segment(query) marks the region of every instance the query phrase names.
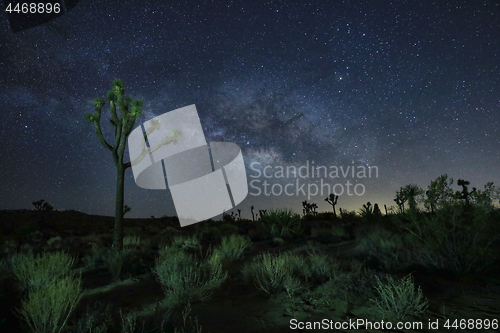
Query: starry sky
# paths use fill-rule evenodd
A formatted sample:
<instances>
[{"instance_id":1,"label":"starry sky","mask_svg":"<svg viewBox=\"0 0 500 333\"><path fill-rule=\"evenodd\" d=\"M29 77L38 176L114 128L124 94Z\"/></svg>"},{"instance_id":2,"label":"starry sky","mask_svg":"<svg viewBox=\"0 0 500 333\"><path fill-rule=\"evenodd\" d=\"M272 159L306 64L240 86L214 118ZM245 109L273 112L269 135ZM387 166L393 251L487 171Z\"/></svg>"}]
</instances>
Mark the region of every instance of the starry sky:
<instances>
[{"instance_id":1,"label":"starry sky","mask_svg":"<svg viewBox=\"0 0 500 333\"><path fill-rule=\"evenodd\" d=\"M52 22L13 34L6 13L0 14L0 103L3 117L0 126L0 166L3 176L0 185L0 209L33 209L32 201L44 199L59 210L72 209L90 214L114 216L116 170L110 152L101 145L91 124L85 122L85 114L94 111L92 99L105 96L114 77L124 80L127 95L144 102L143 114L136 125L169 111L192 104L196 105L207 141L234 142L241 147L249 182L256 180L247 197L238 207L244 217L250 217L250 209L288 208L301 213L303 200L317 203L320 211L332 210L324 200L328 193L306 196L309 184L313 195L319 180L346 190L339 198L337 207L356 211L366 202L394 205L395 190L411 182L425 188L440 175L469 180L472 186L482 188L488 180L500 185L500 5L495 1L229 1L111 1L81 0L75 8ZM173 216L175 211L169 191L141 189L134 183L132 169L127 169L125 177L125 203L133 209L126 217ZM364 168L377 166L378 178L347 177L331 178L258 176L266 165L274 173L278 168L307 165ZM306 195L299 191L291 195L265 195L263 181L274 185L276 192L290 182L289 192L296 191L297 180L305 186ZM113 136L112 127L104 116L101 124L108 142ZM347 194L346 181L363 189L363 195ZM102 112L110 115L107 104Z\"/></svg>"}]
</instances>

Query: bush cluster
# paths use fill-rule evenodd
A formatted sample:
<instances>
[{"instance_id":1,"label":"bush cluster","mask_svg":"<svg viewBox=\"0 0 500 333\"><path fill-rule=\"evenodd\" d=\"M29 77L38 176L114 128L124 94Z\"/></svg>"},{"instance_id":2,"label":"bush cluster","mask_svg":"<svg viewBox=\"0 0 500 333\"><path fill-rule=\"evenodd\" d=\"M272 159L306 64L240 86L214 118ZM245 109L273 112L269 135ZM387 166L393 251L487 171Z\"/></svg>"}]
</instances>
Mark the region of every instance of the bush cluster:
<instances>
[{"instance_id":1,"label":"bush cluster","mask_svg":"<svg viewBox=\"0 0 500 333\"><path fill-rule=\"evenodd\" d=\"M75 259L66 252L43 253L36 256L30 251L26 253L17 253L11 256L5 265L18 280L22 289L27 291L27 298L21 301L21 308L16 310L17 315L22 319L32 332L36 333L55 332L61 332L64 328L70 315L79 302L82 294L81 287L81 276L77 276L70 271Z\"/></svg>"},{"instance_id":2,"label":"bush cluster","mask_svg":"<svg viewBox=\"0 0 500 333\"><path fill-rule=\"evenodd\" d=\"M193 255L185 252L179 248L169 247L163 250L157 259L153 271L158 281L161 285L169 303L178 304L184 304L200 300L205 300L209 299L228 277L227 273L222 271L222 265L220 256L216 253L205 260L200 260Z\"/></svg>"}]
</instances>

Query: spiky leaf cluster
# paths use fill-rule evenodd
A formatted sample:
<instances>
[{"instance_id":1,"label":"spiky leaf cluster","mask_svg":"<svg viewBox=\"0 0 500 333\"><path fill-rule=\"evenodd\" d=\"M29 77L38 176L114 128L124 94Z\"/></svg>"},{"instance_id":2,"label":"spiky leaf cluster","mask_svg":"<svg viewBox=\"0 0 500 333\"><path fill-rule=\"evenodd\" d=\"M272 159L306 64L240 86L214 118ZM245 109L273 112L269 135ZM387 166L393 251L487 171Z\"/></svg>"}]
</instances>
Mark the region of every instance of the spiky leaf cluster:
<instances>
[{"instance_id":1,"label":"spiky leaf cluster","mask_svg":"<svg viewBox=\"0 0 500 333\"><path fill-rule=\"evenodd\" d=\"M126 135L130 134L136 119L142 115L142 110L143 104L141 100L134 100L129 96L124 96L125 92L125 86L122 80L118 79L113 79L111 89L107 91L106 98L110 104L111 121L110 121L113 126L117 127L118 132ZM99 97L94 99L95 112L86 114L86 120L90 123L98 124L100 121L102 108L105 104L105 100ZM119 119L116 110L117 106L123 119Z\"/></svg>"},{"instance_id":2,"label":"spiky leaf cluster","mask_svg":"<svg viewBox=\"0 0 500 333\"><path fill-rule=\"evenodd\" d=\"M106 99L110 102L115 102L117 98L115 91L111 90L108 90L106 95Z\"/></svg>"}]
</instances>

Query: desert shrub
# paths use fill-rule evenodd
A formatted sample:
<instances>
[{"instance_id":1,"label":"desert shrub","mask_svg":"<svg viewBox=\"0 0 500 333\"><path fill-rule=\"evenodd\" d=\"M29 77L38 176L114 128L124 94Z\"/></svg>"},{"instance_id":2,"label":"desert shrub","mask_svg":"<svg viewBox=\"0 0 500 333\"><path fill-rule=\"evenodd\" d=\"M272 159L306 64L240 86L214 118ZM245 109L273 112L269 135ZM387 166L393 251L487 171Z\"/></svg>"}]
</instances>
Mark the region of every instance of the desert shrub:
<instances>
[{"instance_id":1,"label":"desert shrub","mask_svg":"<svg viewBox=\"0 0 500 333\"><path fill-rule=\"evenodd\" d=\"M126 277L133 276L146 275L150 273L151 269L154 265L155 261L155 254L151 252L146 253L133 251L131 252L124 252L123 259L122 270L121 274Z\"/></svg>"},{"instance_id":2,"label":"desert shrub","mask_svg":"<svg viewBox=\"0 0 500 333\"><path fill-rule=\"evenodd\" d=\"M303 295L314 308L319 309L326 309L330 308L335 300L339 298L339 292L337 287L333 281L330 280L306 292Z\"/></svg>"},{"instance_id":3,"label":"desert shrub","mask_svg":"<svg viewBox=\"0 0 500 333\"><path fill-rule=\"evenodd\" d=\"M176 323L176 327L174 333L200 333L202 332L202 328L198 321L198 317L195 317L194 321L190 314L191 310L191 304L189 303L187 304L186 304L183 311L182 312L182 321L178 323Z\"/></svg>"},{"instance_id":4,"label":"desert shrub","mask_svg":"<svg viewBox=\"0 0 500 333\"><path fill-rule=\"evenodd\" d=\"M123 247L124 249L137 250L143 251L147 247L151 246L151 242L147 239L141 238L140 236L128 235L130 236L125 236L123 239Z\"/></svg>"},{"instance_id":5,"label":"desert shrub","mask_svg":"<svg viewBox=\"0 0 500 333\"><path fill-rule=\"evenodd\" d=\"M319 282L322 283L334 278L337 273L339 268L339 264L331 260L330 257L325 254L315 251L310 251L309 254L309 263L311 275Z\"/></svg>"},{"instance_id":6,"label":"desert shrub","mask_svg":"<svg viewBox=\"0 0 500 333\"><path fill-rule=\"evenodd\" d=\"M283 254L290 266L292 273L292 275L300 279L303 283L307 283L313 275L313 273L310 268L308 260L303 256L289 252Z\"/></svg>"},{"instance_id":7,"label":"desert shrub","mask_svg":"<svg viewBox=\"0 0 500 333\"><path fill-rule=\"evenodd\" d=\"M129 248L139 247L143 241L141 243L141 238L138 236L125 236L123 239L123 247L126 248L126 247Z\"/></svg>"},{"instance_id":8,"label":"desert shrub","mask_svg":"<svg viewBox=\"0 0 500 333\"><path fill-rule=\"evenodd\" d=\"M227 235L238 234L239 232L239 227L237 224L227 223L228 222L220 224L218 226L221 235Z\"/></svg>"},{"instance_id":9,"label":"desert shrub","mask_svg":"<svg viewBox=\"0 0 500 333\"><path fill-rule=\"evenodd\" d=\"M286 209L267 210L261 217L261 221L269 227L273 235L278 235L280 236L289 235L293 233L297 234L301 232L300 227L300 215L292 212L294 211Z\"/></svg>"},{"instance_id":10,"label":"desert shrub","mask_svg":"<svg viewBox=\"0 0 500 333\"><path fill-rule=\"evenodd\" d=\"M316 214L316 219L321 220L334 220L335 218L335 214L334 216L333 212L320 212Z\"/></svg>"},{"instance_id":11,"label":"desert shrub","mask_svg":"<svg viewBox=\"0 0 500 333\"><path fill-rule=\"evenodd\" d=\"M400 228L412 235L420 243L414 249L411 260L429 269L444 269L459 275L467 273L481 271L496 260L492 248L493 242L500 238L500 232L491 218L488 208L478 205L469 207L465 212L463 206L456 203L448 204L442 204L435 214L430 215L413 213L395 215L396 223L400 222Z\"/></svg>"},{"instance_id":12,"label":"desert shrub","mask_svg":"<svg viewBox=\"0 0 500 333\"><path fill-rule=\"evenodd\" d=\"M355 211L348 211L344 209L341 209L340 212L340 219L344 221L344 222L355 221L359 221L360 219L358 215L357 215Z\"/></svg>"},{"instance_id":13,"label":"desert shrub","mask_svg":"<svg viewBox=\"0 0 500 333\"><path fill-rule=\"evenodd\" d=\"M140 247L138 246L148 244L139 238L141 237L130 236L132 237L124 237L124 243L123 250L117 252L110 248L104 248L100 247L96 244L92 244L92 253L89 255L83 258L85 268L106 267L114 279L118 279L125 273L133 275L145 274L147 270L143 261L144 252L137 248Z\"/></svg>"},{"instance_id":14,"label":"desert shrub","mask_svg":"<svg viewBox=\"0 0 500 333\"><path fill-rule=\"evenodd\" d=\"M224 222L232 223L236 222L238 218L236 214L233 212L231 212L231 214L224 212L223 213L221 221Z\"/></svg>"},{"instance_id":15,"label":"desert shrub","mask_svg":"<svg viewBox=\"0 0 500 333\"><path fill-rule=\"evenodd\" d=\"M403 321L409 317L407 316L418 316L426 311L428 301L424 299L420 286L416 291L410 275L396 282L390 275L387 275L387 284L383 284L377 276L377 284L376 288L378 292L378 298L372 299L371 300L375 305L382 319L396 322L397 321Z\"/></svg>"},{"instance_id":16,"label":"desert shrub","mask_svg":"<svg viewBox=\"0 0 500 333\"><path fill-rule=\"evenodd\" d=\"M138 264L136 262L131 263L136 252L133 248L128 247L124 247L122 251L116 251L111 248L102 248L95 244L92 244L91 254L85 256L82 260L85 268L106 267L114 279L119 279L122 273L124 264L127 263L129 274L135 270L130 266Z\"/></svg>"},{"instance_id":17,"label":"desert shrub","mask_svg":"<svg viewBox=\"0 0 500 333\"><path fill-rule=\"evenodd\" d=\"M142 257L139 253L129 248L125 248L121 251L115 251L112 249L107 249L105 253L104 262L105 267L106 267L115 280L119 279L125 272L136 275L147 272L145 268L141 266L140 260Z\"/></svg>"},{"instance_id":18,"label":"desert shrub","mask_svg":"<svg viewBox=\"0 0 500 333\"><path fill-rule=\"evenodd\" d=\"M373 205L369 202L365 203L367 204L363 204L362 208L360 209L358 213L361 218L365 222L372 224L376 223L380 223L381 219L381 213L379 209L377 204Z\"/></svg>"},{"instance_id":19,"label":"desert shrub","mask_svg":"<svg viewBox=\"0 0 500 333\"><path fill-rule=\"evenodd\" d=\"M58 236L50 238L47 242L47 246L50 248L54 248L59 249L62 247L62 238L59 236Z\"/></svg>"},{"instance_id":20,"label":"desert shrub","mask_svg":"<svg viewBox=\"0 0 500 333\"><path fill-rule=\"evenodd\" d=\"M411 234L422 243L427 243L428 246L434 246L446 241L448 234L454 229L460 217L460 213L454 210L448 211L442 210L438 211L433 215L427 215L411 210L407 210L407 211L392 215L392 224L400 230L403 230Z\"/></svg>"},{"instance_id":21,"label":"desert shrub","mask_svg":"<svg viewBox=\"0 0 500 333\"><path fill-rule=\"evenodd\" d=\"M334 225L331 227L331 231L332 235L333 235L340 238L348 238L349 236L346 232L345 228L339 225Z\"/></svg>"},{"instance_id":22,"label":"desert shrub","mask_svg":"<svg viewBox=\"0 0 500 333\"><path fill-rule=\"evenodd\" d=\"M310 272L305 259L295 254L285 253L276 255L267 252L260 254L253 259L253 261L245 265L242 272L244 277L247 282L252 281L257 288L269 294L274 295L285 291L289 291L292 289L296 291L302 289L302 284L299 278L306 278L310 276Z\"/></svg>"},{"instance_id":23,"label":"desert shrub","mask_svg":"<svg viewBox=\"0 0 500 333\"><path fill-rule=\"evenodd\" d=\"M40 288L53 283L55 281L61 277L69 273L71 268L74 264L75 258L69 254L65 252L43 253L35 256L31 250L25 253L19 253L13 254L6 264L8 268L20 282L22 288L32 290Z\"/></svg>"},{"instance_id":24,"label":"desert shrub","mask_svg":"<svg viewBox=\"0 0 500 333\"><path fill-rule=\"evenodd\" d=\"M22 253L27 253L32 252L34 248L35 247L28 243L24 243L26 244L22 244L19 248L19 252Z\"/></svg>"},{"instance_id":25,"label":"desert shrub","mask_svg":"<svg viewBox=\"0 0 500 333\"><path fill-rule=\"evenodd\" d=\"M221 233L221 232L217 226L211 225L204 225L201 232L205 235L207 235L211 237L219 237Z\"/></svg>"},{"instance_id":26,"label":"desert shrub","mask_svg":"<svg viewBox=\"0 0 500 333\"><path fill-rule=\"evenodd\" d=\"M416 252L412 254L412 260L417 263L431 270L437 269L446 270L458 275L465 274L471 272L479 272L485 269L495 261L495 255L487 249L477 246L477 240L483 237L479 234L472 235L460 234L450 234L449 240L436 247L432 247L428 245L424 245Z\"/></svg>"},{"instance_id":27,"label":"desert shrub","mask_svg":"<svg viewBox=\"0 0 500 333\"><path fill-rule=\"evenodd\" d=\"M17 252L18 245L16 241L12 240L8 240L4 242L2 246L2 252L8 255Z\"/></svg>"},{"instance_id":28,"label":"desert shrub","mask_svg":"<svg viewBox=\"0 0 500 333\"><path fill-rule=\"evenodd\" d=\"M181 251L173 251L167 256L160 257L156 260L153 272L162 287L167 299L175 304L184 304L198 300L208 300L227 278L227 273L222 272L222 266L219 254L214 254L204 261L200 261L192 255Z\"/></svg>"},{"instance_id":29,"label":"desert shrub","mask_svg":"<svg viewBox=\"0 0 500 333\"><path fill-rule=\"evenodd\" d=\"M103 234L92 234L85 236L81 237L82 242L88 244L94 244L94 243L100 246L104 246L104 239L105 235Z\"/></svg>"},{"instance_id":30,"label":"desert shrub","mask_svg":"<svg viewBox=\"0 0 500 333\"><path fill-rule=\"evenodd\" d=\"M395 271L403 269L410 265L409 258L410 257L409 250L415 242L414 238L407 234L398 234L382 228L375 228L364 237L359 240L355 250L358 254L364 257L373 258L380 264L382 269L389 271Z\"/></svg>"},{"instance_id":31,"label":"desert shrub","mask_svg":"<svg viewBox=\"0 0 500 333\"><path fill-rule=\"evenodd\" d=\"M174 236L171 240L171 245L179 248L186 251L200 251L201 249L200 239L198 235L195 234L190 236L180 235Z\"/></svg>"},{"instance_id":32,"label":"desert shrub","mask_svg":"<svg viewBox=\"0 0 500 333\"><path fill-rule=\"evenodd\" d=\"M252 280L257 288L269 294L275 294L284 290L284 281L292 275L292 271L284 255L274 255L270 253L265 253L257 255L251 263L245 265L243 271L244 276L247 281Z\"/></svg>"},{"instance_id":33,"label":"desert shrub","mask_svg":"<svg viewBox=\"0 0 500 333\"><path fill-rule=\"evenodd\" d=\"M249 239L240 235L232 235L228 237L223 237L220 245L216 247L214 251L218 252L223 260L233 261L240 259L245 249L253 243Z\"/></svg>"},{"instance_id":34,"label":"desert shrub","mask_svg":"<svg viewBox=\"0 0 500 333\"><path fill-rule=\"evenodd\" d=\"M177 247L168 245L161 246L158 252L159 257L158 258L159 261L164 261L162 260L166 259L171 256L176 255L180 252L184 252L184 251Z\"/></svg>"},{"instance_id":35,"label":"desert shrub","mask_svg":"<svg viewBox=\"0 0 500 333\"><path fill-rule=\"evenodd\" d=\"M363 305L367 303L369 299L374 297L375 293L374 285L375 275L374 271L365 268L363 264L358 261L353 260L349 269L339 266L333 277L310 291L304 294L310 301L313 304L318 307L329 307L332 303L332 299L344 300L352 304L359 305Z\"/></svg>"},{"instance_id":36,"label":"desert shrub","mask_svg":"<svg viewBox=\"0 0 500 333\"><path fill-rule=\"evenodd\" d=\"M119 312L121 321L121 333L150 332L166 332L165 325L169 318L171 314L170 312L164 313L162 318L160 322L157 321L156 326L154 322L149 324L148 326L154 326L151 328L146 326L146 320L141 320L138 314L133 312L126 313L124 314L120 308ZM174 333L178 333L185 332L186 326L185 324L182 328L176 327ZM201 333L201 327L199 331ZM157 317L157 314L154 315Z\"/></svg>"},{"instance_id":37,"label":"desert shrub","mask_svg":"<svg viewBox=\"0 0 500 333\"><path fill-rule=\"evenodd\" d=\"M66 325L68 318L77 305L81 298L81 277L69 276L65 276L46 285L42 288L37 288L30 291L27 299L22 301L21 308L17 311L19 316L28 326L33 333L53 333L62 331Z\"/></svg>"},{"instance_id":38,"label":"desert shrub","mask_svg":"<svg viewBox=\"0 0 500 333\"><path fill-rule=\"evenodd\" d=\"M119 311L121 320L122 332L123 333L133 333L136 331L137 323L137 314L133 313L129 313L125 314L122 313L121 308ZM144 321L143 324L144 326Z\"/></svg>"},{"instance_id":39,"label":"desert shrub","mask_svg":"<svg viewBox=\"0 0 500 333\"><path fill-rule=\"evenodd\" d=\"M112 322L110 306L104 307L103 303L97 302L92 304L92 306L88 306L86 311L74 324L74 333L105 333L108 331L108 327Z\"/></svg>"},{"instance_id":40,"label":"desert shrub","mask_svg":"<svg viewBox=\"0 0 500 333\"><path fill-rule=\"evenodd\" d=\"M83 257L82 260L83 263L85 268L93 268L98 267L104 265L106 263L109 250L103 247L98 246L96 243L92 243L91 253Z\"/></svg>"}]
</instances>

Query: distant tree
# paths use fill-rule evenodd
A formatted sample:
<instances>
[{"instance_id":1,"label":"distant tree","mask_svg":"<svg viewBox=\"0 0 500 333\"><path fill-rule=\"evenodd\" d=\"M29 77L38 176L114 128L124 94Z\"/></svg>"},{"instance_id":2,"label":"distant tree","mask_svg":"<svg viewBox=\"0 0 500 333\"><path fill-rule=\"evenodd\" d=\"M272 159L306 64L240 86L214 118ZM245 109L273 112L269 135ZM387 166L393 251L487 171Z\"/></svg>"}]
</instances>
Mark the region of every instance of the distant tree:
<instances>
[{"instance_id":1,"label":"distant tree","mask_svg":"<svg viewBox=\"0 0 500 333\"><path fill-rule=\"evenodd\" d=\"M363 205L359 212L359 215L367 220L371 220L373 215L373 207L370 201L365 204L363 204Z\"/></svg>"},{"instance_id":2,"label":"distant tree","mask_svg":"<svg viewBox=\"0 0 500 333\"><path fill-rule=\"evenodd\" d=\"M396 191L396 195L394 199L398 207L400 212L404 212L404 204L406 203L407 199L403 192L401 190Z\"/></svg>"},{"instance_id":3,"label":"distant tree","mask_svg":"<svg viewBox=\"0 0 500 333\"><path fill-rule=\"evenodd\" d=\"M124 215L129 212L131 211L131 207L130 207L126 205L124 205L123 214Z\"/></svg>"},{"instance_id":4,"label":"distant tree","mask_svg":"<svg viewBox=\"0 0 500 333\"><path fill-rule=\"evenodd\" d=\"M401 212L405 210L404 204L407 202L410 210L417 210L417 198L425 192L415 184L409 184L403 187L396 191L396 196L394 200L398 206Z\"/></svg>"},{"instance_id":5,"label":"distant tree","mask_svg":"<svg viewBox=\"0 0 500 333\"><path fill-rule=\"evenodd\" d=\"M333 213L335 218L337 217L335 207L337 203L339 196L332 193L328 196L330 197L325 198L325 202L326 200L331 206L332 204L333 209Z\"/></svg>"},{"instance_id":6,"label":"distant tree","mask_svg":"<svg viewBox=\"0 0 500 333\"><path fill-rule=\"evenodd\" d=\"M147 150L143 143L143 153L135 160L130 162L124 163L124 156L127 139L133 128L136 119L141 116L143 103L139 100L132 100L130 96L125 97L125 86L121 79L113 79L111 89L107 92L106 97L110 104L111 124L115 129L114 145L110 145L106 140L102 132L100 123L102 107L105 105L105 101L99 97L94 99L95 112L86 114L86 120L90 123L94 125L97 136L103 146L111 152L117 171L116 203L115 208L115 217L113 243L112 247L116 251L121 251L123 248L123 217L125 212L124 201L124 177L126 169L140 162L149 153L153 152L162 146L176 141L181 137L182 133L178 130L174 130L155 147ZM153 122L153 126L148 129L144 135L145 139L150 134L158 128L158 122ZM121 116L120 119L117 113L117 108Z\"/></svg>"},{"instance_id":7,"label":"distant tree","mask_svg":"<svg viewBox=\"0 0 500 333\"><path fill-rule=\"evenodd\" d=\"M470 195L476 192L476 188L474 188L470 193L467 186L470 185L470 182L465 180L460 179L457 181L457 185L462 186L462 191L457 191L455 194L455 198L465 200L465 206L468 207L470 206Z\"/></svg>"},{"instance_id":8,"label":"distant tree","mask_svg":"<svg viewBox=\"0 0 500 333\"><path fill-rule=\"evenodd\" d=\"M471 201L475 204L490 206L494 206L493 205L494 200L498 200L500 197L500 189L495 186L493 182L489 182L484 185L484 190L478 190L470 193Z\"/></svg>"},{"instance_id":9,"label":"distant tree","mask_svg":"<svg viewBox=\"0 0 500 333\"><path fill-rule=\"evenodd\" d=\"M431 211L433 214L438 206L444 203L449 203L452 199L453 201L454 193L451 187L453 183L453 179L451 178L448 179L448 175L444 174L432 181L425 193L426 196L424 202L425 207Z\"/></svg>"},{"instance_id":10,"label":"distant tree","mask_svg":"<svg viewBox=\"0 0 500 333\"><path fill-rule=\"evenodd\" d=\"M38 211L53 211L54 209L54 207L47 202L45 202L42 198L41 200L33 202L32 203Z\"/></svg>"},{"instance_id":11,"label":"distant tree","mask_svg":"<svg viewBox=\"0 0 500 333\"><path fill-rule=\"evenodd\" d=\"M424 190L417 185L415 184L409 184L402 188L402 191L407 199L409 208L410 210L415 211L417 208L417 204L418 198L424 194Z\"/></svg>"},{"instance_id":12,"label":"distant tree","mask_svg":"<svg viewBox=\"0 0 500 333\"><path fill-rule=\"evenodd\" d=\"M303 215L306 216L316 216L317 214L316 210L318 207L316 203L308 203L307 201L303 201L302 203L303 207Z\"/></svg>"}]
</instances>

